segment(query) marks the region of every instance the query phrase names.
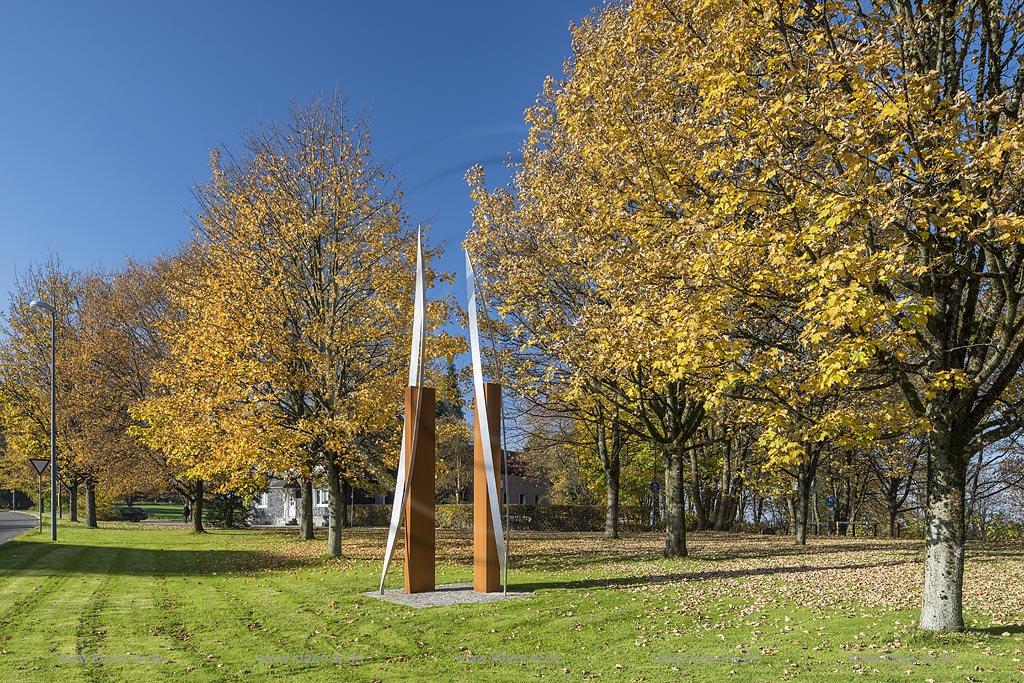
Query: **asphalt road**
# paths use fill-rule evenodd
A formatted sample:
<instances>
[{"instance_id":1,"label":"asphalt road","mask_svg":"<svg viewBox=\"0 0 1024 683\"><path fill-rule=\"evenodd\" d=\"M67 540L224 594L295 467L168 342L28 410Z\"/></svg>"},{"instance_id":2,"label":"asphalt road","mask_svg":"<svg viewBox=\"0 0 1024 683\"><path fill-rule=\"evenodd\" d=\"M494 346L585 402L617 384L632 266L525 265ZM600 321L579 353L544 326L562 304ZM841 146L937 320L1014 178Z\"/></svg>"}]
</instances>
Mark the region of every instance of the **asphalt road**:
<instances>
[{"instance_id":1,"label":"asphalt road","mask_svg":"<svg viewBox=\"0 0 1024 683\"><path fill-rule=\"evenodd\" d=\"M0 511L0 545L30 530L37 528L38 524L38 518L25 514L7 511Z\"/></svg>"}]
</instances>

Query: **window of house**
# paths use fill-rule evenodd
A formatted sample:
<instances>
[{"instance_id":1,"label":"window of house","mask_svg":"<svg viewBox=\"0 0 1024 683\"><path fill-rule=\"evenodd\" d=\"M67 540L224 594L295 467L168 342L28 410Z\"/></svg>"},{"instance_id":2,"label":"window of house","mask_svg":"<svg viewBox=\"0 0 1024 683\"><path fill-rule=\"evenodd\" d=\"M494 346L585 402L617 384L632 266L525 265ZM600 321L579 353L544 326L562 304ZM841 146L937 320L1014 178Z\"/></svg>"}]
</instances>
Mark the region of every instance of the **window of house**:
<instances>
[{"instance_id":1,"label":"window of house","mask_svg":"<svg viewBox=\"0 0 1024 683\"><path fill-rule=\"evenodd\" d=\"M539 505L539 495L535 495L535 500L534 504L537 505Z\"/></svg>"},{"instance_id":2,"label":"window of house","mask_svg":"<svg viewBox=\"0 0 1024 683\"><path fill-rule=\"evenodd\" d=\"M314 506L327 506L329 503L329 491L324 490L320 489L314 489Z\"/></svg>"},{"instance_id":3,"label":"window of house","mask_svg":"<svg viewBox=\"0 0 1024 683\"><path fill-rule=\"evenodd\" d=\"M263 492L258 494L256 498L256 508L268 508L268 499L269 495L268 492Z\"/></svg>"},{"instance_id":4,"label":"window of house","mask_svg":"<svg viewBox=\"0 0 1024 683\"><path fill-rule=\"evenodd\" d=\"M519 504L521 505L525 505L526 503L526 494L520 494L519 497Z\"/></svg>"}]
</instances>

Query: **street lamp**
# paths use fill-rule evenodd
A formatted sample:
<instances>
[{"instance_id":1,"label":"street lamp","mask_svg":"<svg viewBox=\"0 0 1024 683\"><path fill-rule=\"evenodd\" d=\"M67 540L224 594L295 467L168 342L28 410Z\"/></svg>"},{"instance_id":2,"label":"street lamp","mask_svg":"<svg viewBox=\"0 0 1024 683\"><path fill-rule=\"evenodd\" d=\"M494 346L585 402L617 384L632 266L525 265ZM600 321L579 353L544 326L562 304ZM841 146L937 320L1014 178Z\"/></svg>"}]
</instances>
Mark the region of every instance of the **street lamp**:
<instances>
[{"instance_id":1,"label":"street lamp","mask_svg":"<svg viewBox=\"0 0 1024 683\"><path fill-rule=\"evenodd\" d=\"M56 310L52 305L40 300L34 300L30 302L30 307L39 310L44 310L50 312L51 322L50 338L51 344L50 385L50 485L51 541L57 541L57 524L56 507L57 503L56 470L56 437L55 406L55 326Z\"/></svg>"}]
</instances>

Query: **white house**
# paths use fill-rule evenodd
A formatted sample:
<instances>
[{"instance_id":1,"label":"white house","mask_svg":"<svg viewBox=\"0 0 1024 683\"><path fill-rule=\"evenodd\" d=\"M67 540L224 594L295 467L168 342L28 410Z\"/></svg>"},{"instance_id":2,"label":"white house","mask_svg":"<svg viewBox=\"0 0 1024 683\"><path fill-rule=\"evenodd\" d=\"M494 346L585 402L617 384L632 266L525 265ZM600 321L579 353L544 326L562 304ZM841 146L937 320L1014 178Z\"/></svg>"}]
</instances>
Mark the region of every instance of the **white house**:
<instances>
[{"instance_id":1,"label":"white house","mask_svg":"<svg viewBox=\"0 0 1024 683\"><path fill-rule=\"evenodd\" d=\"M251 517L253 525L284 526L298 526L301 513L301 501L302 489L298 483L271 478L267 490L259 494L254 498L251 511ZM328 527L328 507L329 493L326 489L313 488L313 512L314 526Z\"/></svg>"}]
</instances>

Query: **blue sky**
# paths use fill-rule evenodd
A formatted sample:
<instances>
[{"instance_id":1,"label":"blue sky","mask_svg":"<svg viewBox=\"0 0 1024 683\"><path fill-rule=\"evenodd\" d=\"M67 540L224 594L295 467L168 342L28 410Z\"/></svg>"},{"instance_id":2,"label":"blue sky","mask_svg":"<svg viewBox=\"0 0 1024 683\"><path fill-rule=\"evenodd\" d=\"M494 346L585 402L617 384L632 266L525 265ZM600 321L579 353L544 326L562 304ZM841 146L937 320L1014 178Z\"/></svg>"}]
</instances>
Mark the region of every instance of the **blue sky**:
<instances>
[{"instance_id":1,"label":"blue sky","mask_svg":"<svg viewBox=\"0 0 1024 683\"><path fill-rule=\"evenodd\" d=\"M460 241L470 226L470 202L462 174L472 163L484 163L490 179L504 178L501 159L516 152L526 134L522 112L533 104L547 74L558 76L571 52L570 22L579 22L600 0L547 0L424 2L252 2L232 1L32 2L0 1L0 215L0 290L4 309L16 273L54 253L71 268L118 267L127 255L142 260L171 251L190 236L185 212L194 208L190 187L208 177L209 148L223 143L237 151L239 132L260 122L282 120L290 102L341 88L354 108L367 109L378 151L392 160L403 183L412 220L433 224L431 242L447 242L446 270L461 270ZM453 290L464 300L462 279Z\"/></svg>"}]
</instances>

